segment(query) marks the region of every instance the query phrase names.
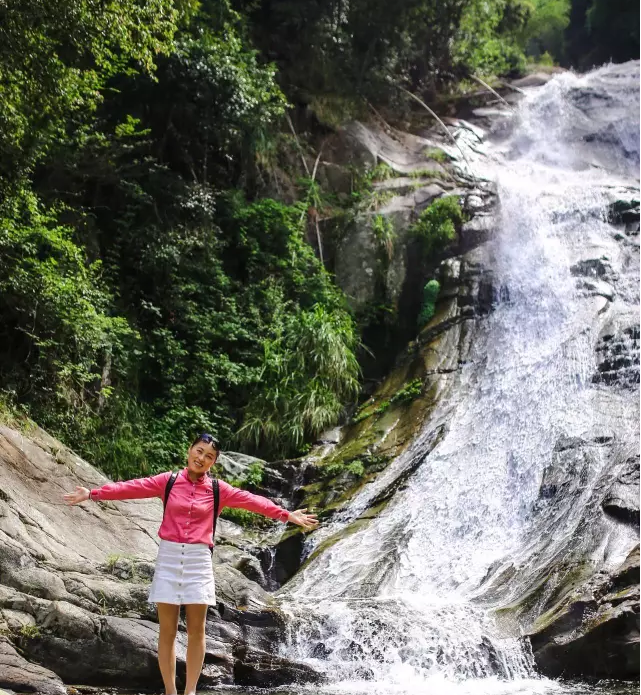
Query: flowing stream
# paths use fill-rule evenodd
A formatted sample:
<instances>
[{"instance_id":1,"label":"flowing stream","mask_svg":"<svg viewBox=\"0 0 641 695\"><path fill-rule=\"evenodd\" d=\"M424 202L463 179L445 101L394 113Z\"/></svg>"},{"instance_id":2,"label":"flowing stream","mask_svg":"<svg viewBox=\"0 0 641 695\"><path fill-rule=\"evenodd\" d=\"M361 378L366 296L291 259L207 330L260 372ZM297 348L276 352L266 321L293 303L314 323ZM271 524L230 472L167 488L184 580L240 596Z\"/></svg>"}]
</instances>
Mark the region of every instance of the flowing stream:
<instances>
[{"instance_id":1,"label":"flowing stream","mask_svg":"<svg viewBox=\"0 0 641 695\"><path fill-rule=\"evenodd\" d=\"M595 489L616 472L616 463L596 446L581 472L581 485L549 508L540 501L540 488L546 472L559 463L554 448L561 437L616 437L622 458L638 449L638 393L633 373L630 384L615 388L593 383L596 346L604 321L625 322L638 305L638 249L627 252L606 220L605 207L619 197L638 198L639 154L639 65L609 66L584 76L562 73L545 86L530 90L519 105L509 136L468 149L476 175L495 180L500 202L496 235L483 253L501 290L501 302L476 325L470 357L460 375L455 397L437 408L410 449L352 502L352 519L400 466L417 455L424 460L406 485L371 523L357 526L316 557L278 594L282 607L291 616L291 630L284 654L309 663L328 677L328 685L301 687L306 692L386 694L469 694L584 692L584 686L562 685L537 675L527 641L496 623L495 609L519 597L532 574L558 556L586 556L609 568L624 560L631 538L613 528L592 527L589 512ZM615 279L577 277L576 263L606 257ZM349 513L318 533L325 538L349 526ZM440 426L444 433L435 447L426 447ZM506 568L512 568L509 581L500 579Z\"/></svg>"}]
</instances>

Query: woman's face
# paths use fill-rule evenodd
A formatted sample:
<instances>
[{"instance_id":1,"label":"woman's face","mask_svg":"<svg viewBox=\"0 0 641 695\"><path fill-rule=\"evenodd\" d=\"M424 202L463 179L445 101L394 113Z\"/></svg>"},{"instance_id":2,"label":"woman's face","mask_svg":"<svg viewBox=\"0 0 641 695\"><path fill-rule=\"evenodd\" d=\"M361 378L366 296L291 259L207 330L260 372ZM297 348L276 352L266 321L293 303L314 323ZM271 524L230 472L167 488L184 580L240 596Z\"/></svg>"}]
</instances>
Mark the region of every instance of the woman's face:
<instances>
[{"instance_id":1,"label":"woman's face","mask_svg":"<svg viewBox=\"0 0 641 695\"><path fill-rule=\"evenodd\" d=\"M211 444L201 441L193 445L189 450L188 455L187 466L188 470L198 476L205 474L216 462L218 454L217 450Z\"/></svg>"}]
</instances>

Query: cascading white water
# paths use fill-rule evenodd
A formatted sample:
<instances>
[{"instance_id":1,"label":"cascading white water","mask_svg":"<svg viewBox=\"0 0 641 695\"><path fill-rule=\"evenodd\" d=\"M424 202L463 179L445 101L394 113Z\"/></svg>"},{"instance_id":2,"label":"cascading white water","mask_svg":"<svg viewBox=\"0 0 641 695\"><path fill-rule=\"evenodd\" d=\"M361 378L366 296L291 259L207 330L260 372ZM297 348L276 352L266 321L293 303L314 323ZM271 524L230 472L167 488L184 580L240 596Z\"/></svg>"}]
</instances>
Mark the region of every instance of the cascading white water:
<instances>
[{"instance_id":1,"label":"cascading white water","mask_svg":"<svg viewBox=\"0 0 641 695\"><path fill-rule=\"evenodd\" d=\"M280 592L281 605L292 616L287 656L310 663L329 677L323 692L353 693L543 693L561 686L537 676L525 641L500 633L490 611L511 595L510 586L489 600L482 595L487 577L509 563L521 568L563 548L576 526L580 510L567 510L553 521L535 512L542 476L553 463L554 446L561 436L577 436L612 423L600 407L600 391L592 384L599 325L607 301L598 291L586 292L571 268L589 248L605 249L615 266L622 255L603 214L606 206L624 186L636 186L638 177L638 65L628 93L614 105L624 115L604 123L607 134L587 153L581 148L593 114L580 100L598 88L616 94L616 72L610 67L581 78L567 73L527 95L519 108L518 122L509 140L488 150L488 156L476 160L476 168L496 181L500 202L499 223L487 257L496 280L504 289L504 300L477 326L470 358L461 375L455 404L448 412L446 434L429 453L408 484L369 525L360 526L319 555ZM625 443L636 447L635 398L619 394L630 421L616 423ZM445 416L441 408L432 417L406 457L421 456L423 444ZM624 303L638 302L638 268L635 281L622 279L616 290ZM606 463L597 456L582 481L584 502ZM611 538L607 552L612 561L620 559L624 547ZM362 510L373 495L371 488L355 499L353 509ZM378 489L387 481L384 473L376 484ZM541 547L541 533L551 534Z\"/></svg>"}]
</instances>

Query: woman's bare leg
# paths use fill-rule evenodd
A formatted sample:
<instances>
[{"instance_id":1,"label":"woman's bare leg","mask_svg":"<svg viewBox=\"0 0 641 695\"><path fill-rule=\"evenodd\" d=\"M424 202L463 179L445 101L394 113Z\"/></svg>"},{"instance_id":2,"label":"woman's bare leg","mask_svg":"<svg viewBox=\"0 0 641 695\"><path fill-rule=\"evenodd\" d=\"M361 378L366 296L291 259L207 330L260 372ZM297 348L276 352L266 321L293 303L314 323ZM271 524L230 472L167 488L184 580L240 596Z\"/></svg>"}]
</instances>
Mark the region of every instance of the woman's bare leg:
<instances>
[{"instance_id":1,"label":"woman's bare leg","mask_svg":"<svg viewBox=\"0 0 641 695\"><path fill-rule=\"evenodd\" d=\"M164 683L165 691L166 695L176 695L177 691L176 686L176 665L175 642L178 626L178 622L180 609L179 605L163 603L158 603L157 607L160 629L159 633L158 652L158 660L161 673Z\"/></svg>"},{"instance_id":2,"label":"woman's bare leg","mask_svg":"<svg viewBox=\"0 0 641 695\"><path fill-rule=\"evenodd\" d=\"M208 606L205 604L187 604L185 608L188 638L186 665L186 680L185 695L194 695L196 691L197 682L201 672L204 660L205 652L205 625Z\"/></svg>"}]
</instances>

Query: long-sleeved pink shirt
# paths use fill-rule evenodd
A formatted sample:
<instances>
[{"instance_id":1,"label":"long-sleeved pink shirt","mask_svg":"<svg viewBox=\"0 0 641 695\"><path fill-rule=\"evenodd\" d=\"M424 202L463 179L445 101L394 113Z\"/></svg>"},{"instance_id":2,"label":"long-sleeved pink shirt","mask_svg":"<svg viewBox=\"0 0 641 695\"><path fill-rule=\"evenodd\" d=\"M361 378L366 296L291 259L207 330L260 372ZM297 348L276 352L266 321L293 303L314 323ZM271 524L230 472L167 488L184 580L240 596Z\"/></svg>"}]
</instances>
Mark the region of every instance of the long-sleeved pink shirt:
<instances>
[{"instance_id":1,"label":"long-sleeved pink shirt","mask_svg":"<svg viewBox=\"0 0 641 695\"><path fill-rule=\"evenodd\" d=\"M172 488L158 534L161 539L181 543L201 543L213 546L213 498L211 477L203 476L195 482L190 481L186 467L178 475ZM164 501L165 487L172 472L166 472L150 477L106 484L99 488L91 490L90 497L93 501L108 500L121 500L157 497ZM268 499L234 487L219 479L220 506L219 513L225 507L242 508L284 522L288 520L289 512L273 503Z\"/></svg>"}]
</instances>

